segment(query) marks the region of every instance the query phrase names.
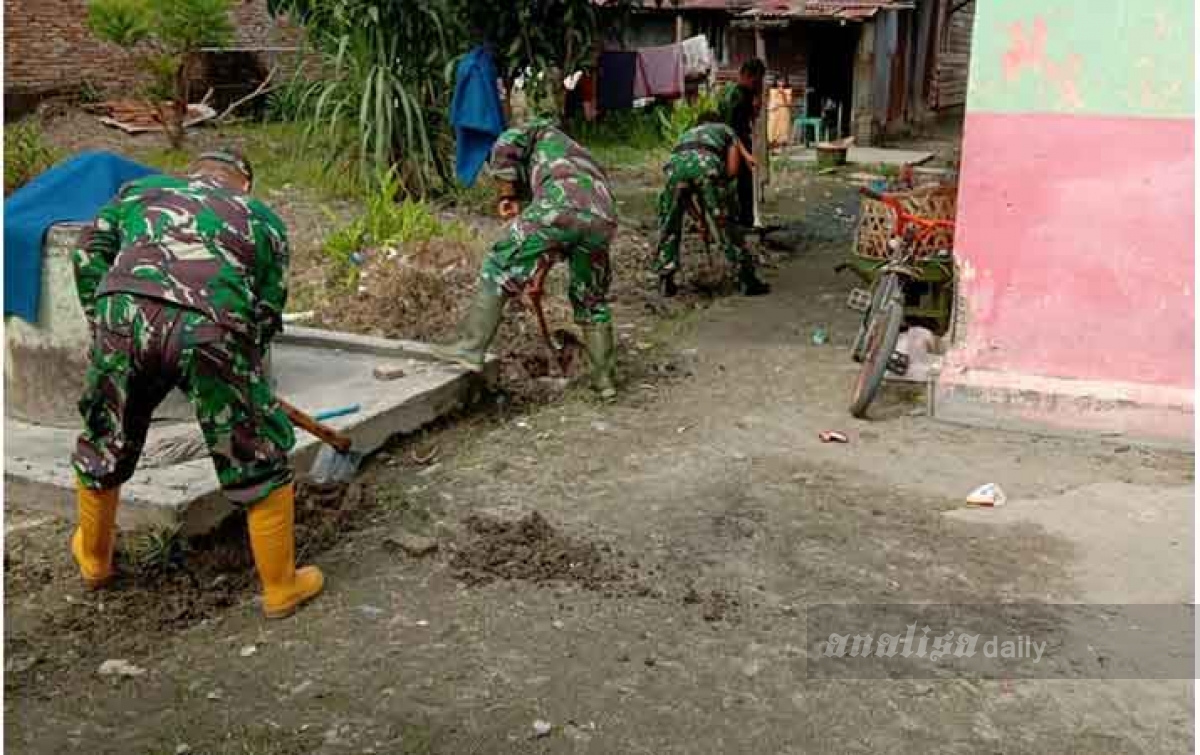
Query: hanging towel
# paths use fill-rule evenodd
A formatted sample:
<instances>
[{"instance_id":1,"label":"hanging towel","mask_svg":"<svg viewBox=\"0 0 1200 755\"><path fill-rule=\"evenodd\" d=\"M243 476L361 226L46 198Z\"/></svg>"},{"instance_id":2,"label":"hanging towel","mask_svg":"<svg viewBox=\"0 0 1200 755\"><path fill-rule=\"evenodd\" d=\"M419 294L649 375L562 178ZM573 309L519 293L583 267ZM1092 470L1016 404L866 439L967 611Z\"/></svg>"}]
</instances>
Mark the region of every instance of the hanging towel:
<instances>
[{"instance_id":1,"label":"hanging towel","mask_svg":"<svg viewBox=\"0 0 1200 755\"><path fill-rule=\"evenodd\" d=\"M31 323L37 323L40 302L42 267L42 247L46 231L57 222L89 222L119 191L125 183L158 172L110 153L100 152L85 152L48 170L11 195L4 203L4 314L18 316Z\"/></svg>"},{"instance_id":2,"label":"hanging towel","mask_svg":"<svg viewBox=\"0 0 1200 755\"><path fill-rule=\"evenodd\" d=\"M630 51L608 51L601 54L599 65L598 90L598 104L601 111L629 110L633 107L635 81L638 61L637 53Z\"/></svg>"},{"instance_id":3,"label":"hanging towel","mask_svg":"<svg viewBox=\"0 0 1200 755\"><path fill-rule=\"evenodd\" d=\"M685 75L690 76L706 76L713 67L713 56L706 36L699 35L683 40L680 46Z\"/></svg>"},{"instance_id":4,"label":"hanging towel","mask_svg":"<svg viewBox=\"0 0 1200 755\"><path fill-rule=\"evenodd\" d=\"M634 96L640 98L646 97L675 98L682 96L682 52L680 44L667 46L643 48L638 50L639 66L639 73Z\"/></svg>"},{"instance_id":5,"label":"hanging towel","mask_svg":"<svg viewBox=\"0 0 1200 755\"><path fill-rule=\"evenodd\" d=\"M505 130L505 120L497 84L498 74L491 56L485 48L479 47L470 51L457 66L455 91L451 105L451 121L456 135L456 172L459 182L465 186L472 186L486 161L497 138Z\"/></svg>"}]
</instances>

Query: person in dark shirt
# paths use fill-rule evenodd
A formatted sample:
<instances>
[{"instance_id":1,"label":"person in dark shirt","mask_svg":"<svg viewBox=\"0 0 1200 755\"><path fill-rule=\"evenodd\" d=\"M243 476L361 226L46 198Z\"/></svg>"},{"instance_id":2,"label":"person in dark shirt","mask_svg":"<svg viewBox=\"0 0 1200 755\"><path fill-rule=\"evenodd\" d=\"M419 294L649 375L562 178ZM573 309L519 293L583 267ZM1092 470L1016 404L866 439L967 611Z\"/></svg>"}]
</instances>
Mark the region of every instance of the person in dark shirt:
<instances>
[{"instance_id":1,"label":"person in dark shirt","mask_svg":"<svg viewBox=\"0 0 1200 755\"><path fill-rule=\"evenodd\" d=\"M740 69L738 82L727 85L720 96L720 112L725 123L730 127L749 153L753 153L754 126L761 103L763 84L766 68L762 59L755 58L744 62ZM753 167L744 161L737 178L737 212L735 218L744 228L753 228L755 224L753 197Z\"/></svg>"}]
</instances>

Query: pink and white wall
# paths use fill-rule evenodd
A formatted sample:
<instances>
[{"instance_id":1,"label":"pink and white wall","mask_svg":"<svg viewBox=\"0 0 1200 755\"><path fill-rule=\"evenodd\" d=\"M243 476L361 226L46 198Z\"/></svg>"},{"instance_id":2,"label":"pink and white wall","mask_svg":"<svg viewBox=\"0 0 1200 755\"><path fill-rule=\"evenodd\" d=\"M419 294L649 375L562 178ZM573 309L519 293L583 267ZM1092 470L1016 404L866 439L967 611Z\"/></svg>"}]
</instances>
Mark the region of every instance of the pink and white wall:
<instances>
[{"instance_id":1,"label":"pink and white wall","mask_svg":"<svg viewBox=\"0 0 1200 755\"><path fill-rule=\"evenodd\" d=\"M959 201L957 252L960 262L960 316L935 394L935 415L980 424L1110 433L1192 444L1194 404L1194 4L1188 0L979 0L974 35Z\"/></svg>"}]
</instances>

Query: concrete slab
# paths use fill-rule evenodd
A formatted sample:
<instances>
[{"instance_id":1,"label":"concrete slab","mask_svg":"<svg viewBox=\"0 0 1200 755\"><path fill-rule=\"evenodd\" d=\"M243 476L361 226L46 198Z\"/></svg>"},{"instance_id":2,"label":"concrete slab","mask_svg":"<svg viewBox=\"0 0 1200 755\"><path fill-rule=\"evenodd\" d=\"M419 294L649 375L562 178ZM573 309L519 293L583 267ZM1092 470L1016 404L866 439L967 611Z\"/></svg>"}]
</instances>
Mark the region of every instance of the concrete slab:
<instances>
[{"instance_id":1,"label":"concrete slab","mask_svg":"<svg viewBox=\"0 0 1200 755\"><path fill-rule=\"evenodd\" d=\"M898 167L905 165L920 165L933 159L935 155L931 151L908 150L853 146L849 149L847 155L847 163L857 165L885 165ZM804 163L815 163L817 159L815 149L787 149L786 158L793 162Z\"/></svg>"},{"instance_id":2,"label":"concrete slab","mask_svg":"<svg viewBox=\"0 0 1200 755\"><path fill-rule=\"evenodd\" d=\"M289 327L273 348L273 367L278 393L303 410L313 413L359 403L360 412L329 421L330 425L350 435L358 452L372 453L397 434L409 433L476 399L488 378L430 360L425 344ZM205 457L167 466L146 465L122 488L121 526L180 525L191 535L215 527L232 510L219 489L209 458ZM69 461L77 429L42 426L7 418L5 425L5 499L23 506L65 516L74 517L73 475ZM147 442L148 448L176 439L189 439L197 433L192 422L155 423ZM300 430L292 457L299 477L305 475L320 445L316 439ZM383 360L405 367L405 377L382 382L373 376L374 368Z\"/></svg>"}]
</instances>

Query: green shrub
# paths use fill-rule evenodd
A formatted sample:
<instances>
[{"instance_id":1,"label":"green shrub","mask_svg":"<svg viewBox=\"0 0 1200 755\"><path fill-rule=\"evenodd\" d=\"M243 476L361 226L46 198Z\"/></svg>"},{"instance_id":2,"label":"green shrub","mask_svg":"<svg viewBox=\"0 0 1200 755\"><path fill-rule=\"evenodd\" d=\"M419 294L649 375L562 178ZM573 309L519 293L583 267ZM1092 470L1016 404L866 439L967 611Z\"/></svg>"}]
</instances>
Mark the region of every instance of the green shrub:
<instances>
[{"instance_id":1,"label":"green shrub","mask_svg":"<svg viewBox=\"0 0 1200 755\"><path fill-rule=\"evenodd\" d=\"M27 120L7 126L3 129L4 143L4 192L6 196L23 186L56 163L61 157L60 152L48 143L40 125L36 120Z\"/></svg>"},{"instance_id":2,"label":"green shrub","mask_svg":"<svg viewBox=\"0 0 1200 755\"><path fill-rule=\"evenodd\" d=\"M400 200L402 185L396 169L392 169L378 179L376 189L366 198L363 213L354 221L336 231L327 238L324 247L325 254L336 264L335 277L348 284L357 278L355 254L367 254L375 250L404 244L425 242L438 238L465 240L470 237L470 230L458 222L447 223L438 218L429 203L409 197Z\"/></svg>"},{"instance_id":3,"label":"green shrub","mask_svg":"<svg viewBox=\"0 0 1200 755\"><path fill-rule=\"evenodd\" d=\"M599 119L593 122L580 122L568 125L568 129L577 140L591 149L622 147L632 149L651 150L662 146L662 140L656 108L639 109L604 113Z\"/></svg>"},{"instance_id":4,"label":"green shrub","mask_svg":"<svg viewBox=\"0 0 1200 755\"><path fill-rule=\"evenodd\" d=\"M707 111L716 110L717 106L716 96L708 93L701 93L694 102L678 101L669 109L661 109L657 112L660 133L666 146L671 147L675 145L683 134L698 124L699 117Z\"/></svg>"}]
</instances>

